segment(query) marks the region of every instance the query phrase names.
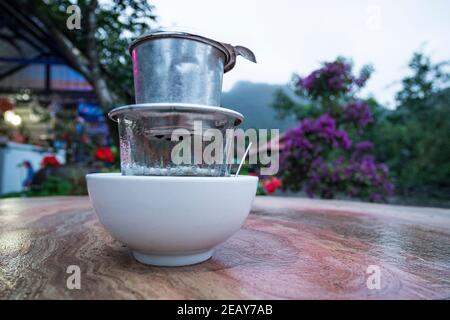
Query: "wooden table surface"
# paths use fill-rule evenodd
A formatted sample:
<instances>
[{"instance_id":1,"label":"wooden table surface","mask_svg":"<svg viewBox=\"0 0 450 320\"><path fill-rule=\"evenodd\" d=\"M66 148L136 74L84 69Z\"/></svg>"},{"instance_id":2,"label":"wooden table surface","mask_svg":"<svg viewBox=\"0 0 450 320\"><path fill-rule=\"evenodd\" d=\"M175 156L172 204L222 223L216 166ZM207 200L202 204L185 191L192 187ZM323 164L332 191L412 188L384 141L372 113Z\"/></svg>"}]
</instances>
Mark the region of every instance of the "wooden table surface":
<instances>
[{"instance_id":1,"label":"wooden table surface","mask_svg":"<svg viewBox=\"0 0 450 320\"><path fill-rule=\"evenodd\" d=\"M87 197L56 197L50 198L5 199L0 201L0 299L7 299L143 299L345 299L450 299L450 210L381 205L353 202L313 200L293 198L259 197L255 200L252 211L242 230L218 248L209 261L193 266L172 268L150 267L134 261L126 247L111 238L101 225L93 211ZM81 272L81 289L67 289L66 282L70 274L66 273L68 265L79 265ZM367 268L371 265L379 266L382 288L370 290L367 286Z\"/></svg>"}]
</instances>

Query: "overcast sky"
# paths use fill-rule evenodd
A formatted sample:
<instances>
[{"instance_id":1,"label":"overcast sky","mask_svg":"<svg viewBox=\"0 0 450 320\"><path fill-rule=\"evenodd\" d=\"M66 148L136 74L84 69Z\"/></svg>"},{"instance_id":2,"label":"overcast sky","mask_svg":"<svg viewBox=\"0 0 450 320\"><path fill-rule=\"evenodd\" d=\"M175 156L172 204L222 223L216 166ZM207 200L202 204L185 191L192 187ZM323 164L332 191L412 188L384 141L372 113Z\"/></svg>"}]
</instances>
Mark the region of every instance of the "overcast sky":
<instances>
[{"instance_id":1,"label":"overcast sky","mask_svg":"<svg viewBox=\"0 0 450 320\"><path fill-rule=\"evenodd\" d=\"M372 63L376 70L364 94L372 93L383 103L392 103L396 86L388 86L405 75L407 61L415 50L425 46L425 52L429 53L435 61L450 59L450 0L371 0L343 0L339 1L325 0L302 1L298 0L223 0L153 0L161 26L181 26L223 42L246 46L254 51L258 60L256 65L240 58L234 70L226 74L224 81L224 89L228 90L239 80L280 84L287 83L293 72L303 75L318 67L321 61L331 60L340 55L353 58L356 68L366 63Z\"/></svg>"}]
</instances>

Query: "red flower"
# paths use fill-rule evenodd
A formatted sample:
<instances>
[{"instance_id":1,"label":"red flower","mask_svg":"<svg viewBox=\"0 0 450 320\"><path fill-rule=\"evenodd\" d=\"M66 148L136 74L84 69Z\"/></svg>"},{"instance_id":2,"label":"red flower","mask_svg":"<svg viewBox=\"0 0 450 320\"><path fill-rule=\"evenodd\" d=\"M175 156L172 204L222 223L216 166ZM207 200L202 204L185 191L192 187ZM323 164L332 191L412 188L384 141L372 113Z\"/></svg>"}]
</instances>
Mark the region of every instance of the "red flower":
<instances>
[{"instance_id":1,"label":"red flower","mask_svg":"<svg viewBox=\"0 0 450 320\"><path fill-rule=\"evenodd\" d=\"M95 158L98 160L110 163L113 163L114 161L114 155L111 150L110 148L104 147L96 150L95 154Z\"/></svg>"},{"instance_id":2,"label":"red flower","mask_svg":"<svg viewBox=\"0 0 450 320\"><path fill-rule=\"evenodd\" d=\"M14 109L14 105L12 101L8 98L2 97L0 97L0 112L5 112Z\"/></svg>"},{"instance_id":3,"label":"red flower","mask_svg":"<svg viewBox=\"0 0 450 320\"><path fill-rule=\"evenodd\" d=\"M42 159L41 164L42 167L56 167L60 165L60 163L56 157L52 155L53 156L46 156Z\"/></svg>"},{"instance_id":4,"label":"red flower","mask_svg":"<svg viewBox=\"0 0 450 320\"><path fill-rule=\"evenodd\" d=\"M277 178L271 178L273 179L263 181L262 184L265 190L268 194L270 194L274 192L280 187L282 186L282 185L281 181Z\"/></svg>"}]
</instances>

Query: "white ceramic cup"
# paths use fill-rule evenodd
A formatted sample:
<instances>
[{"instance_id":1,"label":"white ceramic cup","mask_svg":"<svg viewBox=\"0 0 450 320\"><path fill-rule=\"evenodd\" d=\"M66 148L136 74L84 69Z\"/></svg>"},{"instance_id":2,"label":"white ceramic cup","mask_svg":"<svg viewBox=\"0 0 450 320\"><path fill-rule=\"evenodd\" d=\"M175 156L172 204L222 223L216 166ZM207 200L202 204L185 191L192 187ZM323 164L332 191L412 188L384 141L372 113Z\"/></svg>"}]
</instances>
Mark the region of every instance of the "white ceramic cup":
<instances>
[{"instance_id":1,"label":"white ceramic cup","mask_svg":"<svg viewBox=\"0 0 450 320\"><path fill-rule=\"evenodd\" d=\"M124 176L119 173L97 173L86 175L89 194L94 209L103 225L115 238L128 246L132 251L135 258L142 263L163 266L178 266L198 263L210 258L214 247L223 242L240 229L250 211L256 191L258 178L251 176L227 177L185 177L163 176Z\"/></svg>"}]
</instances>

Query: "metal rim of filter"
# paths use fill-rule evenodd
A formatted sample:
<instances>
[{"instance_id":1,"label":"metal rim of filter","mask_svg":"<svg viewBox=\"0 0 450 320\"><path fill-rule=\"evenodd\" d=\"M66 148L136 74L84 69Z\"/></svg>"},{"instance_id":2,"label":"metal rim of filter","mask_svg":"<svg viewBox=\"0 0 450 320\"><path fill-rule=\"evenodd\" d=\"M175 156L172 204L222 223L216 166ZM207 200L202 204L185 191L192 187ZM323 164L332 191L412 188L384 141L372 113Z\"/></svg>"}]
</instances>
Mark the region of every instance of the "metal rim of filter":
<instances>
[{"instance_id":1,"label":"metal rim of filter","mask_svg":"<svg viewBox=\"0 0 450 320\"><path fill-rule=\"evenodd\" d=\"M212 115L216 114L223 117L234 119L234 127L239 125L245 120L244 116L240 113L230 109L219 107L194 104L174 103L148 103L144 104L139 104L127 105L115 108L108 113L108 117L112 120L116 122L118 121L118 116L125 113L132 114L134 110L135 112L154 113L155 117L164 113L176 112L183 113L190 113L208 115Z\"/></svg>"},{"instance_id":2,"label":"metal rim of filter","mask_svg":"<svg viewBox=\"0 0 450 320\"><path fill-rule=\"evenodd\" d=\"M176 38L187 39L204 43L212 46L219 50L223 53L225 57L224 66L224 71L225 73L229 71L233 68L236 63L236 55L233 46L223 43L201 36L185 32L161 31L157 31L139 37L130 43L129 48L129 52L132 56L132 52L136 47L144 42L156 39L167 38Z\"/></svg>"}]
</instances>

